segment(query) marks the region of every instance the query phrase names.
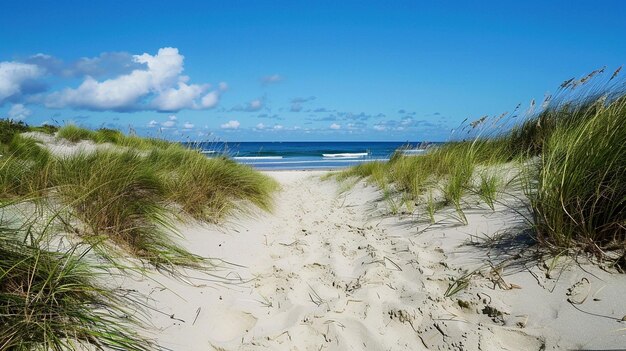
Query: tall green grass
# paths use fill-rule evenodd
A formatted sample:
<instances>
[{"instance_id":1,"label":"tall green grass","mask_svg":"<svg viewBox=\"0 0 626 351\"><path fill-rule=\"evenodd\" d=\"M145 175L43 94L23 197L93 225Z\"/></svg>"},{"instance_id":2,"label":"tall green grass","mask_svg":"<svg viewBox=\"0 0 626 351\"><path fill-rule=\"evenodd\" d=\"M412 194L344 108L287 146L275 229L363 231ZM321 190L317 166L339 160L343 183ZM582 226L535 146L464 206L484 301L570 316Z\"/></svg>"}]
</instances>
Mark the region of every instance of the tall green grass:
<instances>
[{"instance_id":1,"label":"tall green grass","mask_svg":"<svg viewBox=\"0 0 626 351\"><path fill-rule=\"evenodd\" d=\"M111 273L92 263L88 263L84 254L75 247L65 252L52 252L41 249L38 244L20 240L16 229L10 229L0 222L0 349L13 351L50 350L79 350L88 349L141 351L154 349L152 343L136 333L139 323L135 316L138 306L135 301L119 291L107 289L95 281L99 278L109 277Z\"/></svg>"},{"instance_id":2,"label":"tall green grass","mask_svg":"<svg viewBox=\"0 0 626 351\"><path fill-rule=\"evenodd\" d=\"M224 157L208 158L196 151L184 148L179 145L171 145L166 148L153 149L146 158L146 162L159 165L159 169L155 173L159 175L165 189L167 199L181 206L183 212L196 219L212 222L216 222L235 209L244 209L243 202L249 202L268 212L272 208L271 193L277 189L277 183L270 178L254 170L248 166L242 165Z\"/></svg>"},{"instance_id":3,"label":"tall green grass","mask_svg":"<svg viewBox=\"0 0 626 351\"><path fill-rule=\"evenodd\" d=\"M6 148L10 153L0 159L0 199L13 199L29 195L47 198L51 203L66 209L58 217L70 232L76 233L96 247L104 250L121 249L160 268L183 266L199 267L204 260L188 252L176 244L177 235L172 224L183 215L214 224L229 214L248 210L250 204L265 210L271 210L273 192L278 186L271 178L224 157L208 158L197 151L173 143L123 135L117 131L102 129L85 133L79 127L67 126L59 130L59 135L87 135L101 142L113 142L124 147L58 156L53 155L32 139L16 134Z\"/></svg>"},{"instance_id":4,"label":"tall green grass","mask_svg":"<svg viewBox=\"0 0 626 351\"><path fill-rule=\"evenodd\" d=\"M576 113L580 122L573 124L556 122L554 130L543 142L541 161L534 170L536 185L529 195L531 200L538 234L541 240L561 248L569 248L578 246L602 256L605 250L617 249L626 250L626 96L608 102L604 99L597 100L594 105L588 105L578 109Z\"/></svg>"},{"instance_id":5,"label":"tall green grass","mask_svg":"<svg viewBox=\"0 0 626 351\"><path fill-rule=\"evenodd\" d=\"M8 122L0 148L0 167L0 350L75 350L90 349L113 350L149 350L154 348L152 343L136 333L139 323L135 316L141 309L140 303L125 291L113 290L100 284L115 270L133 269L144 271L143 267L132 266L132 261L118 262L122 255L134 257L159 269L174 273L177 267L210 268L210 261L189 252L177 243L178 234L174 228L174 221L188 217L209 222L216 222L228 215L254 204L264 210L271 210L273 192L278 186L271 178L226 158L209 159L198 152L170 142L125 135L117 131L105 129L91 131L72 126L62 127L57 136L73 141L88 139L98 143L110 143L120 147L57 156L34 139L19 134L33 129L21 123ZM62 235L77 245L57 252L46 249L48 241L59 237L54 233L37 234L35 228L63 230ZM14 221L10 226L2 221L9 217Z\"/></svg>"},{"instance_id":6,"label":"tall green grass","mask_svg":"<svg viewBox=\"0 0 626 351\"><path fill-rule=\"evenodd\" d=\"M433 189L441 194L443 205L449 205L454 206L459 222L466 223L463 198L469 192L476 192L474 181L477 166L483 166L487 167L506 162L513 159L513 155L507 151L507 145L502 138L487 139L478 137L472 140L464 142L451 142L430 149L424 154L417 156L405 156L400 153L394 154L389 162L378 162L364 163L340 172L336 176L339 180L354 176L369 179L382 190L386 198L390 198L393 191L398 192L403 199L405 204L420 204L426 206L429 218L433 218L433 210L442 206L434 205L440 201L433 198ZM491 208L498 189L493 189L495 185L504 185L493 178L491 182L492 189L482 188L478 192L484 200Z\"/></svg>"},{"instance_id":7,"label":"tall green grass","mask_svg":"<svg viewBox=\"0 0 626 351\"><path fill-rule=\"evenodd\" d=\"M12 137L9 143L0 146L4 149L4 153L0 159L0 199L5 198L14 198L31 194L34 195L40 194L46 190L50 185L49 180L50 162L52 158L51 154L34 140L17 134Z\"/></svg>"},{"instance_id":8,"label":"tall green grass","mask_svg":"<svg viewBox=\"0 0 626 351\"><path fill-rule=\"evenodd\" d=\"M174 218L168 215L167 203L165 199L165 190L160 178L156 176L158 165L147 162L135 151L118 152L114 151L98 151L88 154L83 153L55 160L52 175L53 195L72 210L69 215L78 219L85 227L73 229L93 244L106 239L136 256L146 260L158 267L169 266L197 266L201 259L177 246L170 237L174 232L171 222ZM72 223L71 218L65 222Z\"/></svg>"},{"instance_id":9,"label":"tall green grass","mask_svg":"<svg viewBox=\"0 0 626 351\"><path fill-rule=\"evenodd\" d=\"M71 142L77 142L83 140L94 140L96 137L96 132L83 128L77 126L72 124L69 124L59 129L56 135L58 138L62 138L67 140Z\"/></svg>"},{"instance_id":10,"label":"tall green grass","mask_svg":"<svg viewBox=\"0 0 626 351\"><path fill-rule=\"evenodd\" d=\"M60 128L56 134L57 138L65 139L71 142L77 142L83 140L89 140L98 143L109 143L120 146L141 150L149 150L155 148L167 148L171 143L161 139L140 137L135 135L127 135L118 130L106 128L100 128L96 130L91 130L70 124Z\"/></svg>"},{"instance_id":11,"label":"tall green grass","mask_svg":"<svg viewBox=\"0 0 626 351\"><path fill-rule=\"evenodd\" d=\"M386 193L392 188L423 203L431 222L437 207L432 190L440 191L445 203L455 208L461 222L465 222L463 199L469 194L475 194L492 209L502 187L506 185L506 174L496 165L513 162L523 176L519 180L523 183L539 242L561 252L565 249L578 248L605 258L608 251L618 252L618 257L626 257L626 86L623 80L616 79L619 69L608 77L602 68L578 79L571 79L564 82L553 96L548 96L538 108L532 103L528 113L519 123L512 123L517 116L511 113L504 121L501 116L491 120L482 118L458 129L464 140L449 142L420 156L409 157L396 154L386 163L363 164L339 173L336 178L343 179L353 176L370 179Z\"/></svg>"}]
</instances>

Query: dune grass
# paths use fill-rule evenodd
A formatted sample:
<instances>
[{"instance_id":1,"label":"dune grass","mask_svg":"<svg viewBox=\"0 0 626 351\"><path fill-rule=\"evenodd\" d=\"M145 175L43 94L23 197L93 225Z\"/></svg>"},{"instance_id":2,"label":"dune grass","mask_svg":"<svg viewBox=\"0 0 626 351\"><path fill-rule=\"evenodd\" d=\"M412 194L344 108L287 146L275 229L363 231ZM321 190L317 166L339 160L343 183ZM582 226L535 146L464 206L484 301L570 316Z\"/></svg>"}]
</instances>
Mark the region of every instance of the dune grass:
<instances>
[{"instance_id":1,"label":"dune grass","mask_svg":"<svg viewBox=\"0 0 626 351\"><path fill-rule=\"evenodd\" d=\"M140 150L150 150L154 148L166 148L172 144L167 141L159 139L146 137L141 137L134 135L127 135L118 130L106 128L100 128L96 130L92 130L69 124L60 128L56 134L57 138L64 139L74 143L84 140L92 141L99 144L106 143L110 143L119 146Z\"/></svg>"},{"instance_id":2,"label":"dune grass","mask_svg":"<svg viewBox=\"0 0 626 351\"><path fill-rule=\"evenodd\" d=\"M271 210L272 193L277 187L277 182L247 166L241 165L225 157L208 158L196 151L174 143L123 135L120 131L104 129L86 132L75 126L67 126L59 129L59 135L75 140L86 136L97 142L109 142L124 147L58 156L53 155L32 139L16 134L5 148L9 153L0 160L0 200L30 195L34 198L40 196L65 209L58 217L68 229L96 247L106 256L106 249L119 248L160 268L187 267L199 267L205 261L176 245L177 235L171 224L185 215L201 221L215 223L229 214L249 209L248 203L265 210Z\"/></svg>"},{"instance_id":3,"label":"dune grass","mask_svg":"<svg viewBox=\"0 0 626 351\"><path fill-rule=\"evenodd\" d=\"M48 151L39 145L32 139L15 134L9 143L0 145L4 153L0 160L0 199L5 198L14 198L31 194L36 195L41 193L47 189L49 185L49 167L52 156Z\"/></svg>"},{"instance_id":4,"label":"dune grass","mask_svg":"<svg viewBox=\"0 0 626 351\"><path fill-rule=\"evenodd\" d=\"M146 158L146 161L152 164L158 164L159 168L156 172L164 185L167 199L181 206L184 213L196 219L211 222L216 222L235 209L243 210L245 208L241 202L249 202L264 210L270 211L272 205L271 195L277 188L277 182L247 166L239 164L225 157L208 158L196 151L185 148L178 145L170 145L166 148L154 148Z\"/></svg>"},{"instance_id":5,"label":"dune grass","mask_svg":"<svg viewBox=\"0 0 626 351\"><path fill-rule=\"evenodd\" d=\"M491 207L498 192L504 184L493 176L485 181L490 180L476 189L474 182L477 166L487 167L513 160L514 156L507 152L507 144L501 139L489 139L475 138L474 140L463 142L451 142L431 149L421 156L405 156L400 153L393 154L389 162L378 162L364 163L340 172L336 175L337 179L341 180L351 177L365 178L381 188L386 199L392 198L392 192L398 192L403 199L402 203L409 208L415 204L425 206L431 220L434 216L434 212L443 206L435 205L441 201L444 206L449 205L454 207L459 221L463 223L467 222L463 209L465 205L462 198L469 192L478 193L481 199ZM441 195L442 199L435 199L432 189ZM397 208L391 212L398 212Z\"/></svg>"},{"instance_id":6,"label":"dune grass","mask_svg":"<svg viewBox=\"0 0 626 351\"><path fill-rule=\"evenodd\" d=\"M0 222L0 349L16 351L45 350L82 350L86 347L105 350L127 350L140 351L154 349L151 342L139 336L135 330L139 327L139 322L134 315L138 307L135 302L120 291L105 288L96 283L98 277L109 276L109 272L102 267L86 261L84 254L75 247L63 252L52 252L41 249L38 244L23 241L16 229L10 229Z\"/></svg>"},{"instance_id":7,"label":"dune grass","mask_svg":"<svg viewBox=\"0 0 626 351\"><path fill-rule=\"evenodd\" d=\"M581 122L574 124L556 125L554 132L544 140L541 160L534 171L536 178L536 189L529 194L531 202L539 239L561 248L579 247L602 256L605 250L626 249L626 96L607 103L602 100L596 101L596 105L579 108L577 112Z\"/></svg>"},{"instance_id":8,"label":"dune grass","mask_svg":"<svg viewBox=\"0 0 626 351\"><path fill-rule=\"evenodd\" d=\"M186 266L196 266L203 260L179 247L170 238L174 232L170 223L173 219L169 214L165 197L165 190L161 181L156 175L158 165L147 162L135 151L118 152L114 151L97 151L89 154L83 153L55 160L52 174L53 196L72 210L66 223L72 223L71 219L77 218L85 227L73 229L94 245L106 238L135 256L146 260L157 267Z\"/></svg>"},{"instance_id":9,"label":"dune grass","mask_svg":"<svg viewBox=\"0 0 626 351\"><path fill-rule=\"evenodd\" d=\"M623 80L615 79L619 69L608 77L601 68L579 79L571 79L563 83L553 96L548 96L536 112L534 101L527 115L518 123L511 123L517 115L511 114L503 121L502 116L491 119L481 118L458 129L457 133L464 140L449 142L418 156L394 155L389 162L378 162L356 166L336 174L337 179L352 177L365 178L380 187L385 195L392 189L421 203L432 223L439 201L432 195L434 190L442 195L444 205L455 207L459 221L465 222L463 199L469 194L476 195L493 210L501 190L506 186L504 171L498 165L512 162L523 176L518 179L525 190L538 241L558 252L569 249L580 249L594 254L600 258L607 258L607 252L617 252L618 261L626 263L626 86Z\"/></svg>"},{"instance_id":10,"label":"dune grass","mask_svg":"<svg viewBox=\"0 0 626 351\"><path fill-rule=\"evenodd\" d=\"M83 140L94 140L96 137L96 132L83 128L81 128L75 125L70 124L60 128L56 134L57 138L62 138L67 140L71 142L77 142Z\"/></svg>"},{"instance_id":11,"label":"dune grass","mask_svg":"<svg viewBox=\"0 0 626 351\"><path fill-rule=\"evenodd\" d=\"M75 350L90 349L113 350L152 350L154 345L136 333L138 322L135 316L141 309L140 303L129 296L127 291L113 290L100 285L112 272L129 269L145 273L144 263L177 275L179 266L204 270L212 268L209 260L191 253L177 243L178 235L173 226L175 220L189 217L214 223L228 215L249 208L248 203L264 210L271 210L271 196L278 184L270 178L224 157L209 159L198 152L174 143L125 135L117 131L105 129L91 131L72 126L61 127L57 136L75 142L86 138L97 143L110 143L120 147L60 155L53 154L35 140L19 133L34 130L24 124L7 121L0 147L0 293L0 350ZM43 228L58 230L77 246L48 252L44 243L58 235L54 233L36 234L34 227L40 228L43 222ZM135 266L136 261L118 261L127 256L138 258L140 266ZM8 207L22 205L25 210L5 211ZM16 222L9 225L2 221L6 216ZM29 212L34 218L24 218Z\"/></svg>"}]
</instances>

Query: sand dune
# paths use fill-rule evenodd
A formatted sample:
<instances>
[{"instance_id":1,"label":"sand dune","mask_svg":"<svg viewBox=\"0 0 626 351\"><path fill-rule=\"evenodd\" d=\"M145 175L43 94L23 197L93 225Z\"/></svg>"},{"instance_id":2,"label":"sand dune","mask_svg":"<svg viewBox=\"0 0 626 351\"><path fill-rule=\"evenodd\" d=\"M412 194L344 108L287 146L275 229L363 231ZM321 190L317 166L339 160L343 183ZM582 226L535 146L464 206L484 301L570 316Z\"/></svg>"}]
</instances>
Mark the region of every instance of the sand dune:
<instances>
[{"instance_id":1,"label":"sand dune","mask_svg":"<svg viewBox=\"0 0 626 351\"><path fill-rule=\"evenodd\" d=\"M154 337L162 347L174 350L325 350L444 350L455 349L478 350L531 350L573 348L610 348L626 344L626 326L619 321L626 313L621 293L626 287L626 279L619 275L610 275L594 266L566 265L566 260L556 261L549 273L518 234L509 238L501 234L500 247L473 238L492 236L521 224L520 216L507 208L468 210L469 226L459 226L444 217L435 227L416 222L414 217L386 216L387 211L378 191L359 182L351 191L340 193L342 187L333 181L320 181L321 172L271 172L281 184L274 213L232 219L223 227L191 225L181 228L188 248L198 254L222 259L241 266L223 265L214 278L192 272L192 284L159 274L119 283L147 294ZM473 271L460 291L451 297L444 296L451 283Z\"/></svg>"}]
</instances>

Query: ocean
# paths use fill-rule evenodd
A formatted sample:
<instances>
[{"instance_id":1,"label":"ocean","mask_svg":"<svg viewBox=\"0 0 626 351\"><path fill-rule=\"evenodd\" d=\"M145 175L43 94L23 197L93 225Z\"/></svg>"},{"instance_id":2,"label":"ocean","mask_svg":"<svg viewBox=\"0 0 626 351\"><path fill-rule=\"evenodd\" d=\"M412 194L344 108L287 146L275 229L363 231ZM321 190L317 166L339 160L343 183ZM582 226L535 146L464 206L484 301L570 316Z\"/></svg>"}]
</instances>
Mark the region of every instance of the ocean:
<instances>
[{"instance_id":1,"label":"ocean","mask_svg":"<svg viewBox=\"0 0 626 351\"><path fill-rule=\"evenodd\" d=\"M365 162L388 160L396 150L409 154L418 154L422 152L425 144L421 142L241 142L235 143L208 142L188 144L188 146L200 149L208 157L217 157L224 154L230 156L237 162L248 165L261 170L293 170L316 169L339 169L359 164Z\"/></svg>"}]
</instances>

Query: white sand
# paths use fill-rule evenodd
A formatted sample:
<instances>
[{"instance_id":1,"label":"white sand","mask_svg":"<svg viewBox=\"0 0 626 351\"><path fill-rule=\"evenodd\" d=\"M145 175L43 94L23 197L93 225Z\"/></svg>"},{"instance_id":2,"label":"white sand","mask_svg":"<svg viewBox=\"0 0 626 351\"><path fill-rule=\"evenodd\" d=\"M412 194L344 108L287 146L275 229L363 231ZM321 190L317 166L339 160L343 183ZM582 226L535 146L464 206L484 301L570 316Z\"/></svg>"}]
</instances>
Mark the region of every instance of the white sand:
<instances>
[{"instance_id":1,"label":"white sand","mask_svg":"<svg viewBox=\"0 0 626 351\"><path fill-rule=\"evenodd\" d=\"M376 190L361 183L347 193L339 194L341 186L333 181L319 181L320 172L283 171L269 173L282 184L273 215L259 213L253 218L234 218L221 227L193 225L182 228L186 247L197 254L223 259L243 266L225 268L215 273L229 279L193 280L195 286L161 274L134 281L129 278L121 283L124 287L137 289L149 296L148 304L158 311L151 311L152 335L162 347L174 350L323 350L442 350L455 349L478 350L529 350L575 348L614 348L626 345L626 324L618 321L626 314L626 279L623 275L609 274L590 264L564 266L565 258L558 261L548 279L542 262L530 257L534 251L526 248L521 240L501 240L498 249L466 245L471 235L493 235L504 228L516 228L521 216L505 208L468 210L469 226L457 226L453 220L444 220L431 228L411 217L385 216L385 206ZM476 268L481 272L470 279L468 287L450 298L443 297L451 281ZM488 262L505 262L501 281ZM196 273L189 273L197 277L210 278Z\"/></svg>"}]
</instances>

